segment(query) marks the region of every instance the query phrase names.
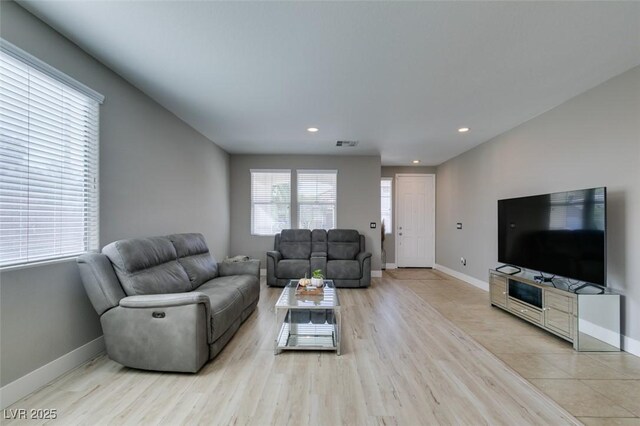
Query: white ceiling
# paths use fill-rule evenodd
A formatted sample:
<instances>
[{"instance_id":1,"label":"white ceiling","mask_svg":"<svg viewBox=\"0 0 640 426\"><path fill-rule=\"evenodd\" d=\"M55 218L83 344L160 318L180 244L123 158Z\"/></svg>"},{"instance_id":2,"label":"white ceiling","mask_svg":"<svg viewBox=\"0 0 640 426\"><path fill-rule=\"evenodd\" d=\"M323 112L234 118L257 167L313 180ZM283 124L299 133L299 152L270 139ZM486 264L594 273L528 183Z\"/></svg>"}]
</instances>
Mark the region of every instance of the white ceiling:
<instances>
[{"instance_id":1,"label":"white ceiling","mask_svg":"<svg viewBox=\"0 0 640 426\"><path fill-rule=\"evenodd\" d=\"M437 165L527 120L612 77L640 64L640 2L320 2L38 1L26 0L19 3L62 33L230 153L380 154L384 165L408 164L417 158L427 165ZM356 149L335 148L335 141L360 140ZM457 127L471 126L469 134L458 134ZM315 135L305 132L310 125L321 128Z\"/></svg>"}]
</instances>

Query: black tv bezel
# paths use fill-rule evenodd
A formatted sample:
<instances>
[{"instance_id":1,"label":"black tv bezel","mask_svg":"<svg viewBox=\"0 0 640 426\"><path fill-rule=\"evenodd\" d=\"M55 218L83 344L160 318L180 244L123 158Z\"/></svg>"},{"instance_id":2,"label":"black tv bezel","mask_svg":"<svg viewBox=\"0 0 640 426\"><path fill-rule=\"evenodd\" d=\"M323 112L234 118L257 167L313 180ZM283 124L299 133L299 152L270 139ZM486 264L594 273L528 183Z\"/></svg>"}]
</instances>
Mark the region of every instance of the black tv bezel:
<instances>
[{"instance_id":1,"label":"black tv bezel","mask_svg":"<svg viewBox=\"0 0 640 426\"><path fill-rule=\"evenodd\" d=\"M551 271L542 271L537 269L533 269L525 265L509 263L500 258L501 252L500 247L501 243L500 232L500 203L507 201L532 198L572 192L594 190L599 189L603 189L604 193L604 278L604 283L595 283L589 282L572 277L558 276L565 279L574 280L602 287L607 287L608 276L607 267L608 249L607 251L608 241L608 217L607 186L599 186L580 189L576 189L546 193L517 197L498 199L497 203L498 251L498 262L503 264L539 272L554 275L558 275Z\"/></svg>"}]
</instances>

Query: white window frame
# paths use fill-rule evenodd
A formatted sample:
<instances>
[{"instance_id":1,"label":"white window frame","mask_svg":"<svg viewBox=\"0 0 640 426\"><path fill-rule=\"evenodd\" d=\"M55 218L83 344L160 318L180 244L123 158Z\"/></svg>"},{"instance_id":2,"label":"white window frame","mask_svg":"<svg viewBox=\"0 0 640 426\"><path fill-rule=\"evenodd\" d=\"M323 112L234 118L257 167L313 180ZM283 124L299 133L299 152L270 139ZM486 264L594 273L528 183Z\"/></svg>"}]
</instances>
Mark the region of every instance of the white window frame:
<instances>
[{"instance_id":1,"label":"white window frame","mask_svg":"<svg viewBox=\"0 0 640 426\"><path fill-rule=\"evenodd\" d=\"M251 206L250 231L252 236L272 236L277 234L275 233L259 233L255 232L254 225L254 206L257 204L283 204L281 205L289 204L289 227L291 227L292 219L291 215L292 207L292 176L292 169L250 169L250 200ZM253 179L254 173L289 173L289 203L258 203L254 202L253 197Z\"/></svg>"},{"instance_id":2,"label":"white window frame","mask_svg":"<svg viewBox=\"0 0 640 426\"><path fill-rule=\"evenodd\" d=\"M35 75L41 74L45 77L54 80L76 94L72 96L83 96L97 103L97 116L94 130L96 135L91 140L91 151L92 164L90 177L93 181L94 188L86 194L85 203L90 202L94 210L93 214L87 214L83 220L86 231L83 250L77 252L71 250L55 254L29 257L28 251L25 257L0 263L0 270L12 270L44 264L61 262L75 258L82 253L98 250L100 243L100 228L99 203L100 199L99 170L99 153L100 149L99 134L100 115L99 106L104 100L104 96L72 78L5 40L0 38L0 51L14 60L35 71ZM30 225L28 221L25 225L28 234ZM27 170L29 170L29 160L27 160ZM31 210L26 210L30 218ZM27 241L27 251L29 246Z\"/></svg>"},{"instance_id":3,"label":"white window frame","mask_svg":"<svg viewBox=\"0 0 640 426\"><path fill-rule=\"evenodd\" d=\"M385 235L393 234L393 227L394 217L393 219L394 211L394 192L393 177L381 177L381 182L386 181L390 182L390 210L391 208L390 215L390 223L385 223ZM381 227L382 225L382 212L381 210Z\"/></svg>"},{"instance_id":4,"label":"white window frame","mask_svg":"<svg viewBox=\"0 0 640 426\"><path fill-rule=\"evenodd\" d=\"M301 223L301 216L300 211L302 205L334 205L334 214L333 221L334 227L330 229L338 229L337 215L338 207L338 169L296 169L296 195L297 229L308 229L306 228L302 228ZM336 189L335 187L336 196L335 203L300 203L299 197L300 181L299 176L306 173L327 174L331 174L335 175L336 181Z\"/></svg>"}]
</instances>

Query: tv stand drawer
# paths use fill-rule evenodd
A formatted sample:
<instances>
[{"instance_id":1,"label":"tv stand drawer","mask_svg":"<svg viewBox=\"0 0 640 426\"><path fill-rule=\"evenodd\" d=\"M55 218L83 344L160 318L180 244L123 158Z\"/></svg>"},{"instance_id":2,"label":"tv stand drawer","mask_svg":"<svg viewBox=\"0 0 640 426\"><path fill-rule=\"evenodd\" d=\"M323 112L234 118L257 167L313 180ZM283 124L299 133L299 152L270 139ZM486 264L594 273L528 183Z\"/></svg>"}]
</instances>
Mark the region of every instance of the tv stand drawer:
<instances>
[{"instance_id":1,"label":"tv stand drawer","mask_svg":"<svg viewBox=\"0 0 640 426\"><path fill-rule=\"evenodd\" d=\"M572 337L571 328L572 330L572 323L573 315L567 312L562 311L552 307L547 307L545 311L545 327L557 333L570 338Z\"/></svg>"},{"instance_id":2,"label":"tv stand drawer","mask_svg":"<svg viewBox=\"0 0 640 426\"><path fill-rule=\"evenodd\" d=\"M507 303L507 281L505 278L492 275L490 277L490 293L491 303L502 307L506 307Z\"/></svg>"},{"instance_id":3,"label":"tv stand drawer","mask_svg":"<svg viewBox=\"0 0 640 426\"><path fill-rule=\"evenodd\" d=\"M572 306L573 298L567 295L557 294L551 291L547 290L544 293L545 303L545 307L568 313L572 313Z\"/></svg>"},{"instance_id":4,"label":"tv stand drawer","mask_svg":"<svg viewBox=\"0 0 640 426\"><path fill-rule=\"evenodd\" d=\"M528 320L537 324L543 325L543 318L542 311L539 309L525 304L520 302L513 298L509 297L507 306L508 310L519 316L523 317Z\"/></svg>"}]
</instances>

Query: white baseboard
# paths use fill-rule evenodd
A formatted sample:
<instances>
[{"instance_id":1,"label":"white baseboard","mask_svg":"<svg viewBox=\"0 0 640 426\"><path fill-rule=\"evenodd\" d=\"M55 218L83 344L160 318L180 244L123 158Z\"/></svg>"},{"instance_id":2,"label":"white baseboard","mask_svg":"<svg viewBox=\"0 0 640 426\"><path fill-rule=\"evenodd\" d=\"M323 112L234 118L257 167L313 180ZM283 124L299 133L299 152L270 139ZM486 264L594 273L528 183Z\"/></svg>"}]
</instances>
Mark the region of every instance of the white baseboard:
<instances>
[{"instance_id":1,"label":"white baseboard","mask_svg":"<svg viewBox=\"0 0 640 426\"><path fill-rule=\"evenodd\" d=\"M263 277L267 275L267 273L266 269L260 269L260 276Z\"/></svg>"},{"instance_id":2,"label":"white baseboard","mask_svg":"<svg viewBox=\"0 0 640 426\"><path fill-rule=\"evenodd\" d=\"M438 264L435 264L435 269L445 273L468 283L485 291L489 291L489 283L475 278L470 276Z\"/></svg>"},{"instance_id":3,"label":"white baseboard","mask_svg":"<svg viewBox=\"0 0 640 426\"><path fill-rule=\"evenodd\" d=\"M626 352L634 355L640 357L640 341L623 335L622 338L622 349Z\"/></svg>"},{"instance_id":4,"label":"white baseboard","mask_svg":"<svg viewBox=\"0 0 640 426\"><path fill-rule=\"evenodd\" d=\"M15 402L46 385L56 378L77 367L105 351L104 337L100 336L92 341L27 374L0 388L0 409L4 409Z\"/></svg>"},{"instance_id":5,"label":"white baseboard","mask_svg":"<svg viewBox=\"0 0 640 426\"><path fill-rule=\"evenodd\" d=\"M386 269L397 269L397 264L395 263L386 263L385 266Z\"/></svg>"}]
</instances>

